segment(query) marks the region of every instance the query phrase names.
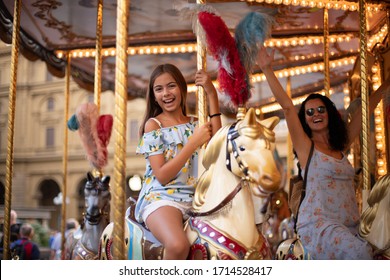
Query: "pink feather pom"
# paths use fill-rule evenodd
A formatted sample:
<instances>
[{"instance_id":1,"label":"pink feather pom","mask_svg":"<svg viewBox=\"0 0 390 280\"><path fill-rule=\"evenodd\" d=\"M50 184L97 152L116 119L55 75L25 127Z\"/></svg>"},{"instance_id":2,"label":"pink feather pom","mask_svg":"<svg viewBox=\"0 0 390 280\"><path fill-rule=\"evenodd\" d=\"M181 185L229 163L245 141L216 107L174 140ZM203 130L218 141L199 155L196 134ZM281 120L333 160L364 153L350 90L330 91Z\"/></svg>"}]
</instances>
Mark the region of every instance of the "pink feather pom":
<instances>
[{"instance_id":1,"label":"pink feather pom","mask_svg":"<svg viewBox=\"0 0 390 280\"><path fill-rule=\"evenodd\" d=\"M98 118L99 120L98 110L96 105L92 103L89 103L80 105L77 109L76 112L77 119L79 123L79 133L83 146L85 150L87 159L94 168L100 169L106 165L108 156L107 147L111 131L102 133L102 140L100 139L98 131ZM106 130L104 129L110 130L110 121L107 119L107 123L103 124L102 128L99 129ZM112 128L112 121L111 126Z\"/></svg>"}]
</instances>

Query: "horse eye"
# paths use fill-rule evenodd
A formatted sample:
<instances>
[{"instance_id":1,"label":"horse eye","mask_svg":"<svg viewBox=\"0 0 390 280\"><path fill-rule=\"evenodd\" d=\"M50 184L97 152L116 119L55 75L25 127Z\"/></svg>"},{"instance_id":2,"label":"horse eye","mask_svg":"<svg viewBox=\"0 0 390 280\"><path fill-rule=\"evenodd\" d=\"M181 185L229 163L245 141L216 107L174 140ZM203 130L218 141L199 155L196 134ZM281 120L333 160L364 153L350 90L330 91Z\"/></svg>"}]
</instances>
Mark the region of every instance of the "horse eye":
<instances>
[{"instance_id":1,"label":"horse eye","mask_svg":"<svg viewBox=\"0 0 390 280\"><path fill-rule=\"evenodd\" d=\"M244 146L241 146L239 147L240 151L245 151L246 150Z\"/></svg>"}]
</instances>

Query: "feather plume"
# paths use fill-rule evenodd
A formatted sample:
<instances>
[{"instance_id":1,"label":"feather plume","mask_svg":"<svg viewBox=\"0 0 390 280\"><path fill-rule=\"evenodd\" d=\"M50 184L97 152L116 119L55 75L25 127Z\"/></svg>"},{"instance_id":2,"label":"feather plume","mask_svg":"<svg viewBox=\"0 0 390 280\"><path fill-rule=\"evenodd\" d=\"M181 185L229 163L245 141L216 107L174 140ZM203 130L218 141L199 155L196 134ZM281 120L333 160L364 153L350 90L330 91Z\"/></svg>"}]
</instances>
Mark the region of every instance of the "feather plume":
<instances>
[{"instance_id":1,"label":"feather plume","mask_svg":"<svg viewBox=\"0 0 390 280\"><path fill-rule=\"evenodd\" d=\"M257 55L259 46L264 44L265 40L270 36L272 24L274 23L273 17L267 14L258 12L250 12L240 21L236 28L235 33L235 39L240 57L241 61L247 72L247 73L251 73L253 69L253 65L256 60Z\"/></svg>"},{"instance_id":2,"label":"feather plume","mask_svg":"<svg viewBox=\"0 0 390 280\"><path fill-rule=\"evenodd\" d=\"M199 22L203 29L206 35L206 43L209 53L219 62L218 80L220 88L224 93L228 95L235 106L241 106L246 103L250 96L249 88L248 87L245 70L241 63L235 41L226 25L219 15L208 12L198 12L198 18Z\"/></svg>"},{"instance_id":3,"label":"feather plume","mask_svg":"<svg viewBox=\"0 0 390 280\"><path fill-rule=\"evenodd\" d=\"M78 130L80 138L86 154L87 159L93 167L100 170L102 168L107 164L108 154L107 147L111 134L113 120L111 115L103 115L99 117L97 106L93 103L87 103L81 105L77 108L75 113L68 122L69 129L74 130ZM77 122L77 126L73 125Z\"/></svg>"}]
</instances>

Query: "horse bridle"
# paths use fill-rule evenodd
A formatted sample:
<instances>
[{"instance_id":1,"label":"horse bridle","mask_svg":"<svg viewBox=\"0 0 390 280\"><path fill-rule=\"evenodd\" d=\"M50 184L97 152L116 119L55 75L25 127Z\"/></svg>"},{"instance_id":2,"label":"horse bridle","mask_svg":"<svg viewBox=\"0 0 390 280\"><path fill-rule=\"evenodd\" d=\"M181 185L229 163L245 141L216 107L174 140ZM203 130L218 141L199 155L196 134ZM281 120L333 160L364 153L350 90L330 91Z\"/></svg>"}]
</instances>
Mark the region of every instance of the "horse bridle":
<instances>
[{"instance_id":1,"label":"horse bridle","mask_svg":"<svg viewBox=\"0 0 390 280\"><path fill-rule=\"evenodd\" d=\"M83 214L84 218L91 224L98 224L102 217L107 216L110 214L106 211L103 210L107 208L108 202L103 205L103 207L99 210L98 214L90 214L87 208L85 212L83 212ZM94 178L93 181L92 186L94 186L94 187L88 187L89 190L93 190L97 192L98 194L101 192L110 190L109 189L109 188L100 182L98 179ZM94 185L95 182L97 182L95 186ZM93 219L93 223L92 221Z\"/></svg>"},{"instance_id":2,"label":"horse bridle","mask_svg":"<svg viewBox=\"0 0 390 280\"><path fill-rule=\"evenodd\" d=\"M230 126L227 136L226 151L226 166L229 171L232 172L231 165L231 159L230 154L228 149L229 141L232 146L232 151L235 158L237 162L239 167L245 176L237 185L234 190L230 193L215 207L205 212L196 212L191 209L187 210L187 214L192 217L208 216L220 210L224 207L230 202L231 202L241 189L242 189L243 185L242 186L243 181L250 181L249 174L249 170L247 166L240 157L235 140L240 136L239 132L235 128L237 122Z\"/></svg>"},{"instance_id":3,"label":"horse bridle","mask_svg":"<svg viewBox=\"0 0 390 280\"><path fill-rule=\"evenodd\" d=\"M235 141L240 135L240 133L235 129L237 122L230 126L227 136L226 151L226 166L228 170L232 172L231 163L231 159L230 154L228 149L229 145L229 141L232 146L232 151L235 158L239 167L243 173L244 173L245 177L244 179L250 181L249 175L249 171L248 167L245 163L241 158L239 154L239 150Z\"/></svg>"}]
</instances>

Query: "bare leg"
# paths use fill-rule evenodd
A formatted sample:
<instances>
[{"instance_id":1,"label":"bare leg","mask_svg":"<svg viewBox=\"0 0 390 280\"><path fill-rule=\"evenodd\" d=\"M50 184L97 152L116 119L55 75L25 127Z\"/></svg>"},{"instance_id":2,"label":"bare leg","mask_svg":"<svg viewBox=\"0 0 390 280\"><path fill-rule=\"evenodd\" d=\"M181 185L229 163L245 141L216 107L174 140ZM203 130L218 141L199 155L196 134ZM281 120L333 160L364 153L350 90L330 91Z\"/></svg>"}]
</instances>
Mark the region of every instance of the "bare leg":
<instances>
[{"instance_id":1,"label":"bare leg","mask_svg":"<svg viewBox=\"0 0 390 280\"><path fill-rule=\"evenodd\" d=\"M182 259L186 259L188 255L190 245L186 235L185 234L183 228L183 220L181 211L173 207L169 206L164 206L159 208L151 214L149 216L146 221L146 224L153 234L163 245L165 249L164 254L164 259L168 260L170 259L175 260Z\"/></svg>"}]
</instances>

